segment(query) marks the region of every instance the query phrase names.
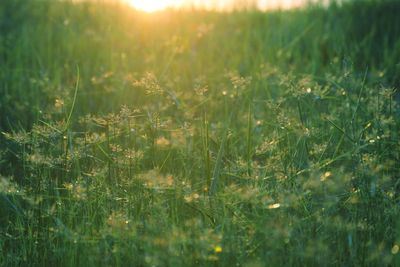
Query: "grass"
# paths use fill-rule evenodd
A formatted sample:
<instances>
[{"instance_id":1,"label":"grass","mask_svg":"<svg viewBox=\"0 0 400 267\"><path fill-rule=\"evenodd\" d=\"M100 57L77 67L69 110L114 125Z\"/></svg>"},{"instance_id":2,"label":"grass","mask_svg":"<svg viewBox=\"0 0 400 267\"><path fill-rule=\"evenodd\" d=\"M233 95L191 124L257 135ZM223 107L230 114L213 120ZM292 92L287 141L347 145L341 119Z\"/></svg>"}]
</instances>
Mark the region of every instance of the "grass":
<instances>
[{"instance_id":1,"label":"grass","mask_svg":"<svg viewBox=\"0 0 400 267\"><path fill-rule=\"evenodd\" d=\"M196 10L144 14L120 5L104 3L7 0L0 3L0 266L400 266L399 179L399 107L397 90L400 80L400 4L396 1L352 1L341 5L333 4L326 8L314 6L301 10L263 12L246 10L224 13Z\"/></svg>"}]
</instances>

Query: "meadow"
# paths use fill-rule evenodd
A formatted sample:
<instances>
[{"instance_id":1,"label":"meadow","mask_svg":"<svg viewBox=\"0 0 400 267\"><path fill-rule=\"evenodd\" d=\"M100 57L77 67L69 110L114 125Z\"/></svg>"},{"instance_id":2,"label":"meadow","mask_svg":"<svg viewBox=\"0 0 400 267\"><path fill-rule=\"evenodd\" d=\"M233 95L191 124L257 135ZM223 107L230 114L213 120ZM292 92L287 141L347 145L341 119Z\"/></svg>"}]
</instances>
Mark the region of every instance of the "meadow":
<instances>
[{"instance_id":1,"label":"meadow","mask_svg":"<svg viewBox=\"0 0 400 267\"><path fill-rule=\"evenodd\" d=\"M325 7L316 5L294 10L262 12L253 9L222 12L199 10L169 10L152 14L136 11L121 4L93 2L2 0L0 6L0 266L394 266L400 266L400 114L398 89L400 85L400 1L350 1Z\"/></svg>"}]
</instances>

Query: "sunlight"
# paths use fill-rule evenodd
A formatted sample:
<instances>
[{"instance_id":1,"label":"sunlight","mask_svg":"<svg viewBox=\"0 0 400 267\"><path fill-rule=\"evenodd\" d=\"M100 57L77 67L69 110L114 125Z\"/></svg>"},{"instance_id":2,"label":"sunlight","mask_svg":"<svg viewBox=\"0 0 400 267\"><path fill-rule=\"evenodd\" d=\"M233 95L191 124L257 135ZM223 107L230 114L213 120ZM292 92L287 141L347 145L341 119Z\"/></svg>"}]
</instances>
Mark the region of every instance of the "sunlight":
<instances>
[{"instance_id":1,"label":"sunlight","mask_svg":"<svg viewBox=\"0 0 400 267\"><path fill-rule=\"evenodd\" d=\"M231 10L235 8L241 8L250 6L255 7L261 10L285 9L294 8L298 8L302 6L306 3L318 2L327 4L329 0L245 0L177 0L121 0L126 2L135 9L150 13L163 10L167 8L190 8L194 7L201 8L216 10L225 11Z\"/></svg>"},{"instance_id":2,"label":"sunlight","mask_svg":"<svg viewBox=\"0 0 400 267\"><path fill-rule=\"evenodd\" d=\"M175 7L179 5L182 1L178 0L127 0L128 4L129 4L136 9L147 12L154 12L162 10L171 7Z\"/></svg>"}]
</instances>

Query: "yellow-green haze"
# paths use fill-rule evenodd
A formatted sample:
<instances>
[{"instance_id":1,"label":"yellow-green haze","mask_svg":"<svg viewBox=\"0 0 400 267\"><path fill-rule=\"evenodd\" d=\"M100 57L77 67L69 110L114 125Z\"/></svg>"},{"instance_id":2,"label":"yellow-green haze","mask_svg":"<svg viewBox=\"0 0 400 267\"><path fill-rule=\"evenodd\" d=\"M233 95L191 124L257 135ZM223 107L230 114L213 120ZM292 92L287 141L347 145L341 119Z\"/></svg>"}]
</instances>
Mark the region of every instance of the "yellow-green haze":
<instances>
[{"instance_id":1,"label":"yellow-green haze","mask_svg":"<svg viewBox=\"0 0 400 267\"><path fill-rule=\"evenodd\" d=\"M3 0L0 6L0 266L399 266L400 225L399 221L399 115L398 90L400 79L400 4L396 1L350 1L341 5L333 3L328 7L312 6L299 10L273 11L266 13L253 9L222 12L199 10L171 10L150 14L133 10L125 5L107 2L90 2Z\"/></svg>"}]
</instances>

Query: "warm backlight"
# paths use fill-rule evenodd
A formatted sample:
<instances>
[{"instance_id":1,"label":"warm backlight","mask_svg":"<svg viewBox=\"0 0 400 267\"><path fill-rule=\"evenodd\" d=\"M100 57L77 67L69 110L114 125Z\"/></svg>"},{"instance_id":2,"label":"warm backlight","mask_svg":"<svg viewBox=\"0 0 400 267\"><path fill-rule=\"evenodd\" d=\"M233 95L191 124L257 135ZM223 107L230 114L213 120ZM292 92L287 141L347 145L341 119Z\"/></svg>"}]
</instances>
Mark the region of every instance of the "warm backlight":
<instances>
[{"instance_id":1,"label":"warm backlight","mask_svg":"<svg viewBox=\"0 0 400 267\"><path fill-rule=\"evenodd\" d=\"M175 0L128 0L128 3L133 7L139 10L141 10L147 12L153 12L162 10L170 7L174 7L178 6L181 1Z\"/></svg>"},{"instance_id":2,"label":"warm backlight","mask_svg":"<svg viewBox=\"0 0 400 267\"><path fill-rule=\"evenodd\" d=\"M240 8L250 4L259 8L260 10L277 9L277 8L284 9L300 7L305 3L310 2L317 2L326 3L330 0L121 0L125 1L134 8L142 11L149 12L153 12L163 10L167 8L174 7L180 8L191 7L195 7L211 9L222 10L230 10L236 7Z\"/></svg>"}]
</instances>

